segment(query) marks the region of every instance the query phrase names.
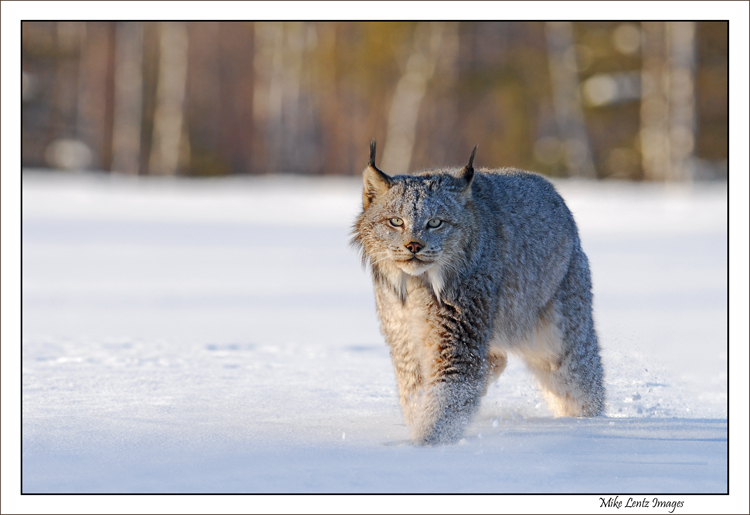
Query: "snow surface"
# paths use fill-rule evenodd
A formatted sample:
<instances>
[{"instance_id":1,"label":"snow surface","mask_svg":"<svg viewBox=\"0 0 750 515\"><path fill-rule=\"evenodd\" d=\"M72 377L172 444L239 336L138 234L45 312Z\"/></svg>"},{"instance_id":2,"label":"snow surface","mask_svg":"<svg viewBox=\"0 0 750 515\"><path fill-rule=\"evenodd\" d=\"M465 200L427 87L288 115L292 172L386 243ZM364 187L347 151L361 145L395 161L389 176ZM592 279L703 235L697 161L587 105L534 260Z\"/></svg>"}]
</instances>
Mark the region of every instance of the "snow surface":
<instances>
[{"instance_id":1,"label":"snow surface","mask_svg":"<svg viewBox=\"0 0 750 515\"><path fill-rule=\"evenodd\" d=\"M26 172L23 177L22 331L23 493L80 492L467 493L727 493L727 184L679 186L563 181L555 183L576 217L593 273L596 318L608 386L606 416L594 419L554 419L548 411L529 372L515 359L483 400L481 409L460 444L433 448L413 447L401 416L387 347L379 332L370 280L348 244L350 227L360 205L360 180L291 177L179 180Z\"/></svg>"}]
</instances>

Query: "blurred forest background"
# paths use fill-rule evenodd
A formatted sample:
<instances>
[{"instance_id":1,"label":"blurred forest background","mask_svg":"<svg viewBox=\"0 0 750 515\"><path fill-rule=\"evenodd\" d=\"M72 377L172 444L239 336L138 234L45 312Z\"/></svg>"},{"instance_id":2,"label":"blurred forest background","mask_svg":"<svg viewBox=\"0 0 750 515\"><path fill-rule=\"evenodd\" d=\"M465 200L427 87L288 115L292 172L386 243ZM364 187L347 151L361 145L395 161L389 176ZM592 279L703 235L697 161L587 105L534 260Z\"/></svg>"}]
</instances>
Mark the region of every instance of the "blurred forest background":
<instances>
[{"instance_id":1,"label":"blurred forest background","mask_svg":"<svg viewBox=\"0 0 750 515\"><path fill-rule=\"evenodd\" d=\"M648 180L726 179L728 148L728 22L24 22L22 26L22 161L24 167L103 171L147 175L211 176L278 173L330 175L359 175L366 164L370 138L378 139L378 166L392 175L426 167L464 164L474 144L479 144L478 167L513 166L551 175Z\"/></svg>"}]
</instances>

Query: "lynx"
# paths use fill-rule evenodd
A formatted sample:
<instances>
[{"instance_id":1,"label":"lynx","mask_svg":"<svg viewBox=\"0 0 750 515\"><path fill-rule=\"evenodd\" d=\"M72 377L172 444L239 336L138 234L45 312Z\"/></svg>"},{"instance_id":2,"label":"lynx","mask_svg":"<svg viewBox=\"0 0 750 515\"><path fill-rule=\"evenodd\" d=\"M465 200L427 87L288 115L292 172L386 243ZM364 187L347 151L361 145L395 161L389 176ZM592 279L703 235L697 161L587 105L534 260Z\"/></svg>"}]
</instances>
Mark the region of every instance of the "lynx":
<instances>
[{"instance_id":1,"label":"lynx","mask_svg":"<svg viewBox=\"0 0 750 515\"><path fill-rule=\"evenodd\" d=\"M572 214L551 184L539 175L514 169L474 170L475 147L464 168L427 170L409 175L389 176L375 166L376 144L372 141L368 166L364 169L363 210L354 223L352 245L360 250L364 265L371 269L378 314L394 365L402 411L415 444L428 445L458 442L488 387L504 370L509 352L523 359L535 376L550 407L556 416L597 416L604 411L603 371L593 322L590 271Z\"/></svg>"}]
</instances>

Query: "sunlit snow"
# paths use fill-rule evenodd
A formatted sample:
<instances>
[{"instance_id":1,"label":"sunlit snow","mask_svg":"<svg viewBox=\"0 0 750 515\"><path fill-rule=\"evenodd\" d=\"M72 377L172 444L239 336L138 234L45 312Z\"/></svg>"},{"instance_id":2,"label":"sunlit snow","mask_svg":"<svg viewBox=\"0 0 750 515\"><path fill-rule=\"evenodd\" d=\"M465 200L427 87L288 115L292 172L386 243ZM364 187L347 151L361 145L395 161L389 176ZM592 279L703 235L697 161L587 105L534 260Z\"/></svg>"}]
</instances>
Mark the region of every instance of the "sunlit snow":
<instances>
[{"instance_id":1,"label":"sunlit snow","mask_svg":"<svg viewBox=\"0 0 750 515\"><path fill-rule=\"evenodd\" d=\"M362 201L359 179L235 178L220 180L138 180L122 177L26 172L23 178L23 492L36 492L483 492L621 492L702 493L727 492L727 184L665 185L560 181L555 184L575 214L593 273L595 318L602 348L607 390L606 416L594 419L554 419L528 371L515 359L483 400L481 410L458 445L429 448L412 447L398 405L396 385L387 346L379 332L370 280L348 243L350 227Z\"/></svg>"}]
</instances>

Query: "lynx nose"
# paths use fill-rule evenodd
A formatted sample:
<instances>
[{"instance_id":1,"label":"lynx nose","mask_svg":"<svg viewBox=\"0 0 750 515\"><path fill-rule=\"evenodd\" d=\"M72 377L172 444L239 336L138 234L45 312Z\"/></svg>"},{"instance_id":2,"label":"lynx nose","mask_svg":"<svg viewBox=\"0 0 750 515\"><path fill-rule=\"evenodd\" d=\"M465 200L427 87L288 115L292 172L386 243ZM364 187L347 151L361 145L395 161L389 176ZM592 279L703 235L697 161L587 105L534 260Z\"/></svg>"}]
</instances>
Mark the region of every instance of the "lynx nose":
<instances>
[{"instance_id":1,"label":"lynx nose","mask_svg":"<svg viewBox=\"0 0 750 515\"><path fill-rule=\"evenodd\" d=\"M415 254L419 252L423 247L420 243L416 242L410 242L405 245L407 249L411 252Z\"/></svg>"}]
</instances>

